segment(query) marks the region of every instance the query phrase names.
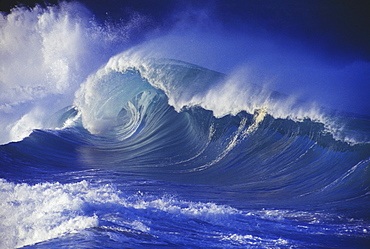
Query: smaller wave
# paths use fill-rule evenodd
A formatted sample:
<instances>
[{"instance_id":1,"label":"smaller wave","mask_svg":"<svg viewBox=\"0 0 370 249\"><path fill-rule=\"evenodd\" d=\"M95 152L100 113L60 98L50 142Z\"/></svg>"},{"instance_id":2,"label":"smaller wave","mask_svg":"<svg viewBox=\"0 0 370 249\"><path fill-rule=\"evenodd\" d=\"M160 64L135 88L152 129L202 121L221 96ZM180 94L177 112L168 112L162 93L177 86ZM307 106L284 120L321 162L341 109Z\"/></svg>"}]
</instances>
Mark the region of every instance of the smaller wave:
<instances>
[{"instance_id":1,"label":"smaller wave","mask_svg":"<svg viewBox=\"0 0 370 249\"><path fill-rule=\"evenodd\" d=\"M0 196L2 200L0 215L2 222L0 226L0 248L7 248L21 247L60 237L64 235L99 226L103 229L118 229L128 231L150 232L150 224L145 218L140 216L140 210L156 210L173 215L182 215L216 222L220 217L237 214L239 211L230 207L208 203L195 203L177 200L170 197L164 197L160 198L152 196L145 197L140 194L132 196L126 196L112 185L97 185L84 181L66 184L54 183L41 183L33 185L25 184L16 184L0 179L1 192ZM128 217L114 218L110 216L114 214L115 205L124 213L137 210L137 214L132 214ZM136 219L132 220L136 215L139 215Z\"/></svg>"},{"instance_id":2,"label":"smaller wave","mask_svg":"<svg viewBox=\"0 0 370 249\"><path fill-rule=\"evenodd\" d=\"M2 200L0 214L2 221L0 225L0 247L5 248L21 247L38 243L42 245L48 245L48 240L54 239L50 245L55 245L60 238L63 242L63 236L85 232L84 236L101 236L109 238L110 242L114 241L133 247L141 247L144 240L147 245L205 246L230 247L251 246L272 247L313 246L324 247L328 244L321 236L350 245L353 241L349 237L358 239L358 244L365 243L370 227L367 223L361 220L352 219L322 212L317 212L282 210L239 210L230 206L217 204L210 202L195 202L182 200L173 196L156 196L143 193L139 191L127 195L113 184L95 183L84 180L79 182L62 184L57 182L53 183L46 182L33 185L23 183L17 184L1 179L0 184L2 190L0 194ZM306 240L308 235L312 240ZM276 227L277 220L280 225Z\"/></svg>"}]
</instances>

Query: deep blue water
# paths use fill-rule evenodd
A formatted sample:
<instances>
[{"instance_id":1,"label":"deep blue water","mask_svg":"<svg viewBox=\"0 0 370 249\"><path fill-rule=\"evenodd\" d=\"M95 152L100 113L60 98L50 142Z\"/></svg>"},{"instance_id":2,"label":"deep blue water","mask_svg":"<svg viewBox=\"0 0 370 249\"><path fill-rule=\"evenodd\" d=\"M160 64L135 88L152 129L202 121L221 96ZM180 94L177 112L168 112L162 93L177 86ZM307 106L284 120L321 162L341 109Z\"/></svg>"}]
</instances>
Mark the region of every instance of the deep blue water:
<instances>
[{"instance_id":1,"label":"deep blue water","mask_svg":"<svg viewBox=\"0 0 370 249\"><path fill-rule=\"evenodd\" d=\"M311 102L317 92L312 87L311 98L302 99L270 89L265 80L250 75L252 71L241 68L224 73L202 66L180 60L178 54L169 55L163 44L178 46L174 33L162 38L150 34L143 43L123 36L123 31L129 37L142 29L136 30L148 21L146 16L131 16L131 22L101 24L93 18L85 7L76 3L61 3L59 7L37 7L29 9L15 9L5 15L1 24L3 42L2 53L1 92L0 200L0 248L370 248L370 118L364 114L355 114L342 109ZM366 106L360 100L350 108ZM217 51L211 59L218 60ZM358 70L369 67L364 63Z\"/></svg>"}]
</instances>

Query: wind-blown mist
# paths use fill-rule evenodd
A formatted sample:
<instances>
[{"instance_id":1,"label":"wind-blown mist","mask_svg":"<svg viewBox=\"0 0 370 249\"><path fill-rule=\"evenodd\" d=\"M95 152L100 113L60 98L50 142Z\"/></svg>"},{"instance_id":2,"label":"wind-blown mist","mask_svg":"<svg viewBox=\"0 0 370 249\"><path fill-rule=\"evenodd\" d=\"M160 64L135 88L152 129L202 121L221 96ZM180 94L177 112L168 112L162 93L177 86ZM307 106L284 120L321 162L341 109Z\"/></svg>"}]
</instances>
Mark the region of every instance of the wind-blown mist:
<instances>
[{"instance_id":1,"label":"wind-blown mist","mask_svg":"<svg viewBox=\"0 0 370 249\"><path fill-rule=\"evenodd\" d=\"M297 41L287 38L283 39L274 34L263 35L250 32L239 33L234 30L227 30L216 24L209 27L200 26L195 29L183 28L175 29L169 33L156 39L149 41L143 46L147 54L159 52L163 57L174 58L186 61L228 74L232 74L236 71L245 71L245 75L252 83L267 87L296 97L306 101L315 102L320 105L345 111L369 115L369 104L367 97L369 92L370 68L370 63L362 60L351 60L339 63L333 59L324 57L310 48L306 48Z\"/></svg>"},{"instance_id":2,"label":"wind-blown mist","mask_svg":"<svg viewBox=\"0 0 370 249\"><path fill-rule=\"evenodd\" d=\"M61 3L60 5L44 8L37 6L32 9L14 8L9 15L1 14L0 81L0 104L1 134L0 139L1 143L18 140L30 134L33 129L40 128L45 128L45 121L51 114L68 105L72 104L75 92L88 75L92 73L108 60L111 56L127 47L129 35L145 23L145 19L138 16L129 22L112 25L101 25L94 21L93 15L84 7L77 3Z\"/></svg>"}]
</instances>

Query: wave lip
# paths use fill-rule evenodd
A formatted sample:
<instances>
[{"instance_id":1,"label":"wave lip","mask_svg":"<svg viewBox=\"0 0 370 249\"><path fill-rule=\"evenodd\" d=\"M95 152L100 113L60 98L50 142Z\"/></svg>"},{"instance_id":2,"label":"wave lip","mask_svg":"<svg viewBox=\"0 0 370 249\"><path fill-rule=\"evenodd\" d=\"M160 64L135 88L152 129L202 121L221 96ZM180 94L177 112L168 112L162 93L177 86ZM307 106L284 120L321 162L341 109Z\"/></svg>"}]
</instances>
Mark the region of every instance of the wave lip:
<instances>
[{"instance_id":1,"label":"wave lip","mask_svg":"<svg viewBox=\"0 0 370 249\"><path fill-rule=\"evenodd\" d=\"M75 105L84 112L82 116L86 127L93 133L99 133L99 127L92 127L95 125L104 127L104 123L109 126L113 123L120 110L131 98L143 91L150 91L156 95L160 93L165 93L169 105L179 112L192 107L201 107L212 112L215 117L220 118L229 115L235 116L244 111L250 114L262 109L276 119L286 119L301 122L308 120L324 124L325 133L331 133L335 139L354 144L369 142L369 136L366 130L369 122L360 118L350 119L344 114L326 109L313 104L298 101L294 97L288 96L248 82L248 77L238 72L233 75L229 76L191 64L176 60L151 58L141 55L140 50L133 49L111 58L109 62L95 74L89 77L76 94ZM352 126L351 122L364 123L352 131L346 127Z\"/></svg>"}]
</instances>

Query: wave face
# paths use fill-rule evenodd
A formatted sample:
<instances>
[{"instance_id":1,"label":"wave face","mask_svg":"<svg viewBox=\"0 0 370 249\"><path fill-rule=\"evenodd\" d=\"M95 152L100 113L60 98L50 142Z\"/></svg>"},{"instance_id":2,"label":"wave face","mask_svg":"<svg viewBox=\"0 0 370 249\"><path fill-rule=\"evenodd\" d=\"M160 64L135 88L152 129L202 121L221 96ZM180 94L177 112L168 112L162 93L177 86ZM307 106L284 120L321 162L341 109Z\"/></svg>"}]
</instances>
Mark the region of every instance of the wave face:
<instances>
[{"instance_id":1,"label":"wave face","mask_svg":"<svg viewBox=\"0 0 370 249\"><path fill-rule=\"evenodd\" d=\"M186 248L313 248L366 248L370 242L370 194L370 119L365 116L337 111L300 101L286 95L249 82L239 74L228 75L178 60L161 58L146 53L142 46L136 46L122 53L110 56L108 62L96 71L88 67L76 78L69 73L58 94L48 86L55 80L48 78L35 87L45 94L41 98L28 88L23 88L27 96L9 97L7 113L0 114L9 118L4 126L0 163L0 248L31 247L44 248L63 247L86 248L163 248L167 247ZM59 9L38 7L31 11L18 9L7 16L7 28L11 23L11 17L17 13L39 19L31 22L31 27L44 18L68 24L64 28L70 30L71 5L67 4ZM22 127L22 122L34 130L29 135ZM21 81L12 88L3 88L10 92L23 85ZM29 109L20 111L28 101L33 104ZM81 24L83 16L71 22ZM79 77L85 78L81 85L77 83ZM68 89L66 81L75 86ZM26 120L38 121L36 126ZM86 49L98 47L92 43ZM40 51L48 50L46 45Z\"/></svg>"}]
</instances>

